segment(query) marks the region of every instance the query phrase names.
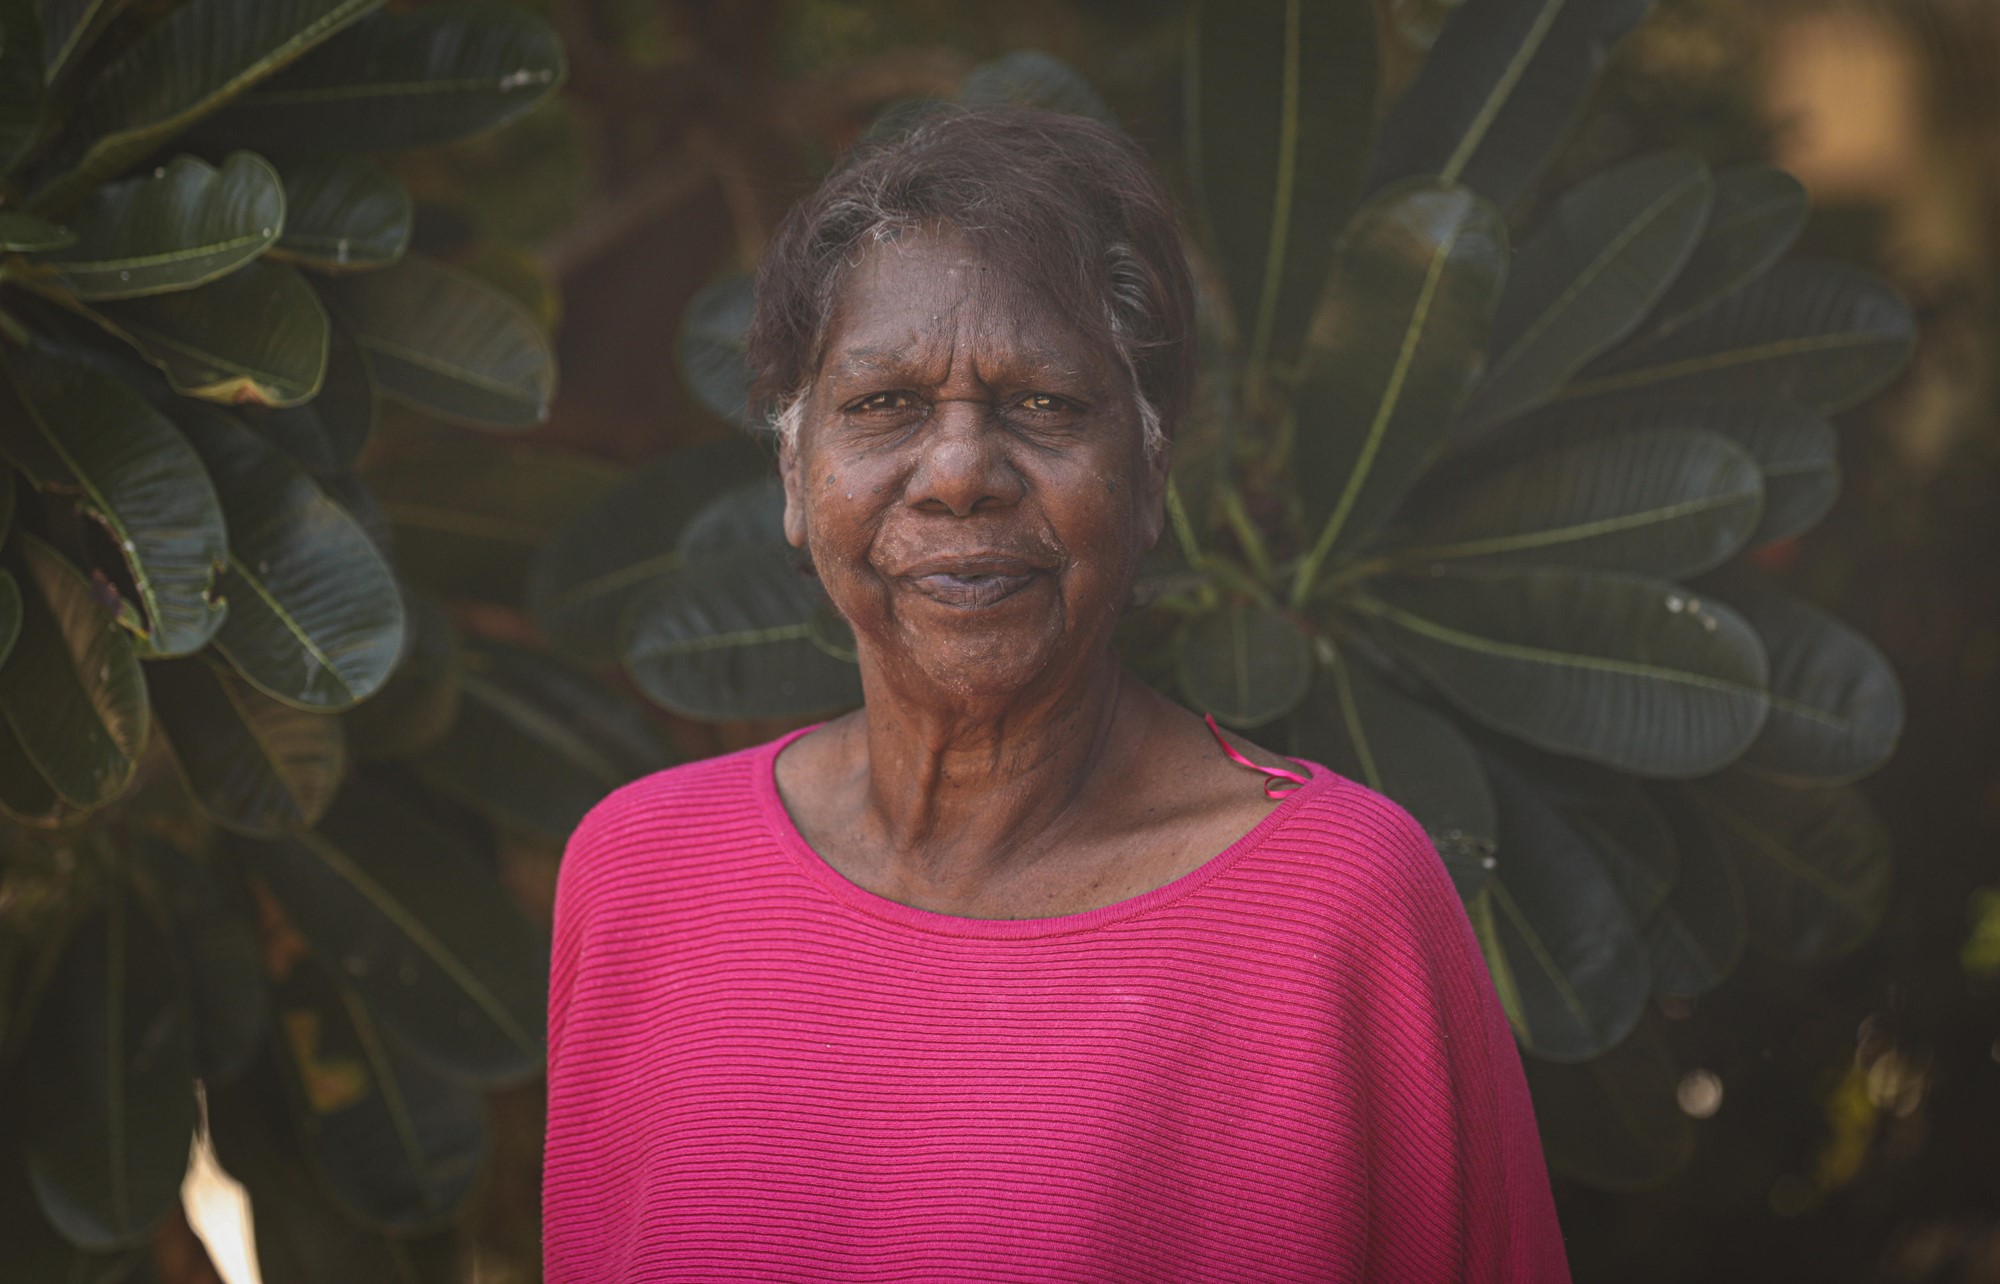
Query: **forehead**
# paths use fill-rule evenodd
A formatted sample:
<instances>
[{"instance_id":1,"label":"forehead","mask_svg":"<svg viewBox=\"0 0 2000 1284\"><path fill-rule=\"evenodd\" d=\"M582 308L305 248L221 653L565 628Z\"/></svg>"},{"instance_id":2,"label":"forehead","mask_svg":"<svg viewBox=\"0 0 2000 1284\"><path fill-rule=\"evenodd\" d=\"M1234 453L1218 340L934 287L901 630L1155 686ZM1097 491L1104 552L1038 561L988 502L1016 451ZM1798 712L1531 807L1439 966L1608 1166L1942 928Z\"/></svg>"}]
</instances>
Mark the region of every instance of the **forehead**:
<instances>
[{"instance_id":1,"label":"forehead","mask_svg":"<svg viewBox=\"0 0 2000 1284\"><path fill-rule=\"evenodd\" d=\"M1080 374L1100 374L1116 357L1105 336L1080 327L1067 304L1047 282L1035 280L1018 265L1005 264L963 234L947 229L914 231L865 245L843 274L834 298L823 346L822 373L853 372L904 366L970 342L985 359Z\"/></svg>"}]
</instances>

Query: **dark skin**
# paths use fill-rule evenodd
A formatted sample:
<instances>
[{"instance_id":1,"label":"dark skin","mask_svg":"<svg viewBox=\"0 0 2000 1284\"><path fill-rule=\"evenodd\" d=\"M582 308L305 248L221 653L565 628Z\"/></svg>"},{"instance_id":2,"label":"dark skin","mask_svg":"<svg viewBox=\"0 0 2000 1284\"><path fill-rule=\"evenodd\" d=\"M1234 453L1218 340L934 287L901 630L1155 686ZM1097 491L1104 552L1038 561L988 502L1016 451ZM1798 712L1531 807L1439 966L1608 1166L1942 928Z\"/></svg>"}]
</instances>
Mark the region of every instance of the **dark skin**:
<instances>
[{"instance_id":1,"label":"dark skin","mask_svg":"<svg viewBox=\"0 0 2000 1284\"><path fill-rule=\"evenodd\" d=\"M1174 881L1225 849L1271 810L1261 776L1227 760L1202 721L1123 672L1111 644L1140 560L1163 530L1167 451L1147 457L1129 375L1106 341L1082 332L948 228L870 247L844 280L796 443L781 450L788 539L810 551L830 597L855 630L866 705L791 744L776 762L778 790L804 838L835 871L866 890L905 905L970 918L1049 917L1113 904ZM1285 760L1237 739L1237 748L1267 766Z\"/></svg>"}]
</instances>

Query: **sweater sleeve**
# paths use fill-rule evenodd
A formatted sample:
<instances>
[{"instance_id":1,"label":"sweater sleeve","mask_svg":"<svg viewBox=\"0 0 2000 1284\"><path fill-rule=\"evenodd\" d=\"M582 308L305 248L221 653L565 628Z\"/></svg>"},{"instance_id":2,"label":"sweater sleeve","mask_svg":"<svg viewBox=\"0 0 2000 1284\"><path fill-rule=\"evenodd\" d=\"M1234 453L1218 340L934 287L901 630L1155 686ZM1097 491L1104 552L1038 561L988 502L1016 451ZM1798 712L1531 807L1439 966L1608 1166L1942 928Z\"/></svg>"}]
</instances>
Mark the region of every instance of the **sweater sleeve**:
<instances>
[{"instance_id":1,"label":"sweater sleeve","mask_svg":"<svg viewBox=\"0 0 2000 1284\"><path fill-rule=\"evenodd\" d=\"M1527 1086L1516 1046L1461 902L1426 834L1400 807L1370 792L1362 806L1376 812L1369 827L1381 836L1369 928L1360 936L1370 983L1365 1004L1371 1222L1368 1279L1484 1284L1563 1284L1570 1276Z\"/></svg>"},{"instance_id":2,"label":"sweater sleeve","mask_svg":"<svg viewBox=\"0 0 2000 1284\"><path fill-rule=\"evenodd\" d=\"M543 1276L551 1284L622 1277L618 1269L598 1256L607 1244L618 1244L638 1206L613 1194L622 1189L620 1175L606 1172L601 1138L630 1106L618 1077L602 1068L632 1038L646 1033L616 1018L629 1002L634 981L622 946L632 938L633 871L651 849L647 835L656 827L661 774L628 784L599 802L571 835L558 873L548 1007L548 1103L543 1163Z\"/></svg>"}]
</instances>

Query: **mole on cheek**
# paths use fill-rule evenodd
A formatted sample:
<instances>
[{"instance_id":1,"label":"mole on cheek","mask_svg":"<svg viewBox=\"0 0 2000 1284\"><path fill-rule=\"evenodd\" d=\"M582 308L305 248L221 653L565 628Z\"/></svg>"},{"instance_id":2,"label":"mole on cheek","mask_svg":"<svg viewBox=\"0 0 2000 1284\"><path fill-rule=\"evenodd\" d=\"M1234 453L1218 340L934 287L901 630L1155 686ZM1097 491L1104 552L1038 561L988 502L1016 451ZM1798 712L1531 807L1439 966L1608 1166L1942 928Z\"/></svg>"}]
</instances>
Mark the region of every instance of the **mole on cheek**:
<instances>
[{"instance_id":1,"label":"mole on cheek","mask_svg":"<svg viewBox=\"0 0 2000 1284\"><path fill-rule=\"evenodd\" d=\"M1115 494L1118 489L1118 482L1116 476L1107 476L1105 479L1105 486L1108 493Z\"/></svg>"}]
</instances>

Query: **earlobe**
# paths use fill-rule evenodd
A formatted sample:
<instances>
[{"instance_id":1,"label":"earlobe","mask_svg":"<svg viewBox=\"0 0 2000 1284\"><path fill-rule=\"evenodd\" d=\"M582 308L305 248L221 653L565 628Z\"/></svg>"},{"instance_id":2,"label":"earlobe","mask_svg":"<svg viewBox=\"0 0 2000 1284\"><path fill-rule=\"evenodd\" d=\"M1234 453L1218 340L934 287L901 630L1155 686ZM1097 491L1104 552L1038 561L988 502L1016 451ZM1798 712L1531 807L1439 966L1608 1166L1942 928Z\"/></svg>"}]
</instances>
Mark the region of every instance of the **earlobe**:
<instances>
[{"instance_id":1,"label":"earlobe","mask_svg":"<svg viewBox=\"0 0 2000 1284\"><path fill-rule=\"evenodd\" d=\"M803 487L800 478L800 470L795 442L781 439L778 456L778 466L785 496L783 527L787 542L794 547L803 549L806 545L806 535Z\"/></svg>"},{"instance_id":2,"label":"earlobe","mask_svg":"<svg viewBox=\"0 0 2000 1284\"><path fill-rule=\"evenodd\" d=\"M1144 548L1150 550L1155 547L1164 532L1167 520L1167 497L1170 481L1172 446L1168 443L1162 445L1145 463L1146 497L1142 531Z\"/></svg>"}]
</instances>

